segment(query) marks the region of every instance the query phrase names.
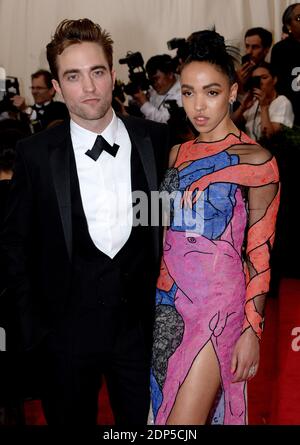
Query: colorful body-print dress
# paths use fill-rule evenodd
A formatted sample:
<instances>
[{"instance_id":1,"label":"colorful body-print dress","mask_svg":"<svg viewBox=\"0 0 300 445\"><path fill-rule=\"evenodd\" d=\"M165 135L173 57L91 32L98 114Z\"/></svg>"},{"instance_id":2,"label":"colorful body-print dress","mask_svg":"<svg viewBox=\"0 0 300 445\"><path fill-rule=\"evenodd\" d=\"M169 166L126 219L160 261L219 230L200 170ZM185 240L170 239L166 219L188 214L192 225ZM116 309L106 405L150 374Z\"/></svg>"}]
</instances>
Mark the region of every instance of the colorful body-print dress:
<instances>
[{"instance_id":1,"label":"colorful body-print dress","mask_svg":"<svg viewBox=\"0 0 300 445\"><path fill-rule=\"evenodd\" d=\"M233 377L230 370L233 349L243 330L252 328L259 337L262 329L262 317L257 310L258 299L267 292L269 283L269 254L274 238L274 230L279 198L278 172L275 160L268 153L268 159L260 163L255 156L258 146L242 132L239 136L230 133L225 139L212 143L190 141L180 146L174 168L168 170L162 186L163 191L172 195L169 226L166 232L161 270L156 292L156 314L151 379L152 415L155 424L166 424L177 394L195 359L207 342L211 341L220 367L221 386L210 416L210 422L214 424L247 424L246 391L246 382L232 383ZM271 195L256 204L260 210L265 205L263 213L254 223L251 217L248 198L250 188L265 187L265 194ZM255 201L250 206L255 207Z\"/></svg>"}]
</instances>

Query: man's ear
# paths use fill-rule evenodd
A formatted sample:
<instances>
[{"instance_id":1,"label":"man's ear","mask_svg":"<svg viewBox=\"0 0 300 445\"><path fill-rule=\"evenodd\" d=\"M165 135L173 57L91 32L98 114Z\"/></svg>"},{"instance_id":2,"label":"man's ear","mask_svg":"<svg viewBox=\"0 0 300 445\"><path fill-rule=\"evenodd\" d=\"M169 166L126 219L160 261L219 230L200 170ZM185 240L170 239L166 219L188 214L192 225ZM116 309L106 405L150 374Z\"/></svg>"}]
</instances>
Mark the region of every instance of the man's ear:
<instances>
[{"instance_id":1,"label":"man's ear","mask_svg":"<svg viewBox=\"0 0 300 445\"><path fill-rule=\"evenodd\" d=\"M52 79L52 84L55 91L56 92L62 96L62 94L60 86L58 81L54 79Z\"/></svg>"},{"instance_id":2,"label":"man's ear","mask_svg":"<svg viewBox=\"0 0 300 445\"><path fill-rule=\"evenodd\" d=\"M116 78L116 74L115 70L112 69L111 72L111 74L113 86L114 89Z\"/></svg>"},{"instance_id":3,"label":"man's ear","mask_svg":"<svg viewBox=\"0 0 300 445\"><path fill-rule=\"evenodd\" d=\"M52 86L49 91L50 91L51 96L53 99L56 93L56 91L54 87Z\"/></svg>"}]
</instances>

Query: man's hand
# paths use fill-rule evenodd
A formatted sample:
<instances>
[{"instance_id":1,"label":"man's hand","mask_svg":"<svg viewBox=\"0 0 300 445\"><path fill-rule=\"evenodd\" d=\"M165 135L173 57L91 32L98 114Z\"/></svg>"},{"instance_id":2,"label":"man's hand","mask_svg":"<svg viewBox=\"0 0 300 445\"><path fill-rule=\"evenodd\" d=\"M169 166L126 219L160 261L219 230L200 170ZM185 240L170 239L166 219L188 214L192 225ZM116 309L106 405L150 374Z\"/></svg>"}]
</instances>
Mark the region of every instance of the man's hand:
<instances>
[{"instance_id":1,"label":"man's hand","mask_svg":"<svg viewBox=\"0 0 300 445\"><path fill-rule=\"evenodd\" d=\"M233 383L248 380L253 378L256 374L258 369L259 363L259 355L260 349L259 340L252 328L248 328L240 337L237 342L234 349L231 364L231 371L233 375Z\"/></svg>"},{"instance_id":2,"label":"man's hand","mask_svg":"<svg viewBox=\"0 0 300 445\"><path fill-rule=\"evenodd\" d=\"M250 77L254 67L255 67L255 63L254 62L250 60L242 65L240 69L236 71L237 76L239 85L243 88L246 82Z\"/></svg>"},{"instance_id":3,"label":"man's hand","mask_svg":"<svg viewBox=\"0 0 300 445\"><path fill-rule=\"evenodd\" d=\"M21 96L17 95L15 95L9 100L11 100L13 105L21 111L24 111L27 107L25 100L25 98Z\"/></svg>"}]
</instances>

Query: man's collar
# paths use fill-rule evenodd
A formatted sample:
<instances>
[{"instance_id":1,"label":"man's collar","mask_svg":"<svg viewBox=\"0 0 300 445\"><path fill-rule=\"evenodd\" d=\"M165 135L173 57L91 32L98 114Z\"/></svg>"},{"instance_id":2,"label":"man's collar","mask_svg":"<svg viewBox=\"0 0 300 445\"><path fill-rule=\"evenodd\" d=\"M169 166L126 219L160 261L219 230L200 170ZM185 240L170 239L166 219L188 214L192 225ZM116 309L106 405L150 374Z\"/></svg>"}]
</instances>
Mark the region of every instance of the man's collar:
<instances>
[{"instance_id":1,"label":"man's collar","mask_svg":"<svg viewBox=\"0 0 300 445\"><path fill-rule=\"evenodd\" d=\"M93 144L95 141L98 134L101 134L104 138L110 145L114 145L117 136L118 124L118 119L113 109L113 114L112 119L105 129L101 133L97 133L84 128L75 122L71 118L70 124L70 128L72 136L79 140L84 140L89 141Z\"/></svg>"}]
</instances>

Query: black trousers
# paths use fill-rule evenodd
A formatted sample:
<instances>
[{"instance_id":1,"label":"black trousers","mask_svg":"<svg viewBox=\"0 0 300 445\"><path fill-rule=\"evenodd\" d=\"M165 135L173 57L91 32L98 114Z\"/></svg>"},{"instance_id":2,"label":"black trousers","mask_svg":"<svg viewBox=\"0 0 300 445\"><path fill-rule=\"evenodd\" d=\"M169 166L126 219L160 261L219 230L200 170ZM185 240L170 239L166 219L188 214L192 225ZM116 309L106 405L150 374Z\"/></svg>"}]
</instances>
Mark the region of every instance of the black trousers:
<instances>
[{"instance_id":1,"label":"black trousers","mask_svg":"<svg viewBox=\"0 0 300 445\"><path fill-rule=\"evenodd\" d=\"M126 307L122 307L117 310L108 308L83 314L77 321L68 327L59 330L49 337L43 353L43 365L42 400L42 404L48 425L58 425L82 427L96 425L98 404L98 396L103 376L105 377L116 425L135 425L142 426L146 425L150 400L150 350L145 341L144 328L138 318Z\"/></svg>"}]
</instances>

